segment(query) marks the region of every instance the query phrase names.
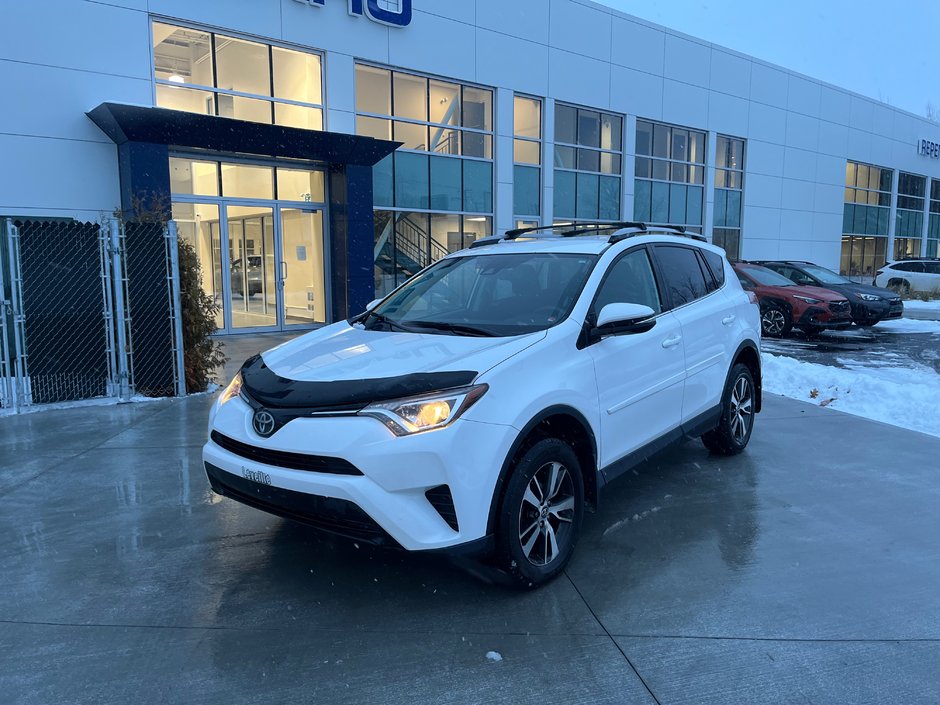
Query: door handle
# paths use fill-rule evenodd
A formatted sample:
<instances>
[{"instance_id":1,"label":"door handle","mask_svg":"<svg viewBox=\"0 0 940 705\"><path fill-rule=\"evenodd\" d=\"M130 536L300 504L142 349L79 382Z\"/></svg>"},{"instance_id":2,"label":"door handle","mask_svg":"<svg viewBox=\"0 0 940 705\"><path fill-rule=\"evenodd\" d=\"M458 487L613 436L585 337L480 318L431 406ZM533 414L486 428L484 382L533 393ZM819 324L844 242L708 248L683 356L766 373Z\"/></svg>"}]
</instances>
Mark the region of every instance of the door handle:
<instances>
[{"instance_id":1,"label":"door handle","mask_svg":"<svg viewBox=\"0 0 940 705\"><path fill-rule=\"evenodd\" d=\"M681 336L673 336L662 341L662 347L667 349L679 345L682 339Z\"/></svg>"},{"instance_id":2,"label":"door handle","mask_svg":"<svg viewBox=\"0 0 940 705\"><path fill-rule=\"evenodd\" d=\"M288 270L286 261L280 261L281 269L281 277L282 281L286 281L288 277Z\"/></svg>"},{"instance_id":3,"label":"door handle","mask_svg":"<svg viewBox=\"0 0 940 705\"><path fill-rule=\"evenodd\" d=\"M722 319L722 324L727 326L732 324L736 319L736 316L733 314Z\"/></svg>"}]
</instances>

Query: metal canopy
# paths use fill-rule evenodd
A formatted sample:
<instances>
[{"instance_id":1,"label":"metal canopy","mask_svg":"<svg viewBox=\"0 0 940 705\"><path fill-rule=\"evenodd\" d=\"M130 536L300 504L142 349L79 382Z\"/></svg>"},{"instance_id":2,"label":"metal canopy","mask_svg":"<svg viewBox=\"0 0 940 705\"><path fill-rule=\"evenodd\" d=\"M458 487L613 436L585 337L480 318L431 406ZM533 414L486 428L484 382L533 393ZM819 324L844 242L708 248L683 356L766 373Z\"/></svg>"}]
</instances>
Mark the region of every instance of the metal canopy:
<instances>
[{"instance_id":1,"label":"metal canopy","mask_svg":"<svg viewBox=\"0 0 940 705\"><path fill-rule=\"evenodd\" d=\"M312 160L345 165L372 166L397 149L402 143L361 136L280 126L159 108L105 102L86 114L117 145L134 142L281 158Z\"/></svg>"}]
</instances>

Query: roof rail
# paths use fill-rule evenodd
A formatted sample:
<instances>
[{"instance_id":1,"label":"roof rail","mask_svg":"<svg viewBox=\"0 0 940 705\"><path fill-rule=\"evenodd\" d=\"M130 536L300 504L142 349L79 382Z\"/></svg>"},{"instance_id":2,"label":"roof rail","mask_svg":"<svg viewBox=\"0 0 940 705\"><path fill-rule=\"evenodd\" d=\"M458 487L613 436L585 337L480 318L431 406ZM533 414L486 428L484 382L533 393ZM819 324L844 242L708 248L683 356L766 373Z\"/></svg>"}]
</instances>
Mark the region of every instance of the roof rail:
<instances>
[{"instance_id":1,"label":"roof rail","mask_svg":"<svg viewBox=\"0 0 940 705\"><path fill-rule=\"evenodd\" d=\"M633 227L646 230L647 224L639 222L578 222L574 221L545 226L532 226L514 229L506 231L504 240L514 240L523 235L562 228L568 228L572 229L559 234L562 237L569 237L601 229L620 229Z\"/></svg>"}]
</instances>

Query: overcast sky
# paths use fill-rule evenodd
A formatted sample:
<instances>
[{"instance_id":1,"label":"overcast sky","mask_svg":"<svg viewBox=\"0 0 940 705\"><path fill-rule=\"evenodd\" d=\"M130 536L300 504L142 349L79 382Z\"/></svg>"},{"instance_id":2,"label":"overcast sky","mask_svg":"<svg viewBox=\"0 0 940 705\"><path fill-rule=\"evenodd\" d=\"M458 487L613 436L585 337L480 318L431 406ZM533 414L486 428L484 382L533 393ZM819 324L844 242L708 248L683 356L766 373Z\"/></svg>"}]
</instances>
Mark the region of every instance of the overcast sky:
<instances>
[{"instance_id":1,"label":"overcast sky","mask_svg":"<svg viewBox=\"0 0 940 705\"><path fill-rule=\"evenodd\" d=\"M928 101L940 110L940 0L783 0L599 0L608 5L628 13L883 101L919 115L925 115Z\"/></svg>"}]
</instances>

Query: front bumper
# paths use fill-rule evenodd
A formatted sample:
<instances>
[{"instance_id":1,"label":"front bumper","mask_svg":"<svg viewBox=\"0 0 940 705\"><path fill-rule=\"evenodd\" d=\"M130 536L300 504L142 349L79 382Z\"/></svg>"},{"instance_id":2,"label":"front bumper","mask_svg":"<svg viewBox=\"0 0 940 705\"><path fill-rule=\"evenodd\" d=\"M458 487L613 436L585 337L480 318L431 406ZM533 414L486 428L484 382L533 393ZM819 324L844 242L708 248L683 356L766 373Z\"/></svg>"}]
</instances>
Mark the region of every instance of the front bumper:
<instances>
[{"instance_id":1,"label":"front bumper","mask_svg":"<svg viewBox=\"0 0 940 705\"><path fill-rule=\"evenodd\" d=\"M866 322L896 319L903 317L903 302L899 299L894 300L884 300L875 302L861 301L852 303L852 317L855 322Z\"/></svg>"},{"instance_id":2,"label":"front bumper","mask_svg":"<svg viewBox=\"0 0 940 705\"><path fill-rule=\"evenodd\" d=\"M365 417L335 417L301 418L290 422L267 440L256 435L250 425L252 409L239 398L218 409L212 420L212 431L243 444L266 449L267 454L246 454L235 444L225 448L211 439L204 447L203 456L210 483L216 492L258 509L306 523L323 530L378 545L397 545L411 551L448 549L484 539L498 473L518 431L512 427L459 419L444 429L397 438L381 422ZM352 466L358 474L340 474L325 466L323 470L286 468L273 463L279 454L307 454L344 460L342 467ZM440 487L449 489L453 513L440 509ZM246 475L257 478L262 472L271 485L246 479Z\"/></svg>"},{"instance_id":3,"label":"front bumper","mask_svg":"<svg viewBox=\"0 0 940 705\"><path fill-rule=\"evenodd\" d=\"M798 327L808 327L820 329L835 330L845 329L851 326L853 322L851 317L847 312L841 315L837 315L826 309L813 306L806 310L795 324Z\"/></svg>"}]
</instances>

